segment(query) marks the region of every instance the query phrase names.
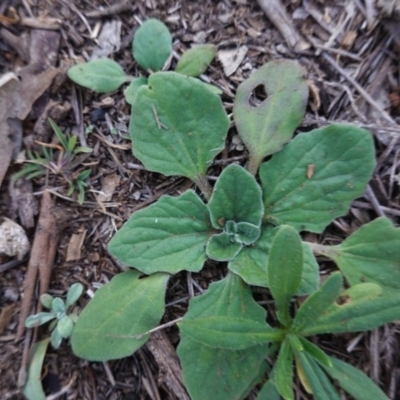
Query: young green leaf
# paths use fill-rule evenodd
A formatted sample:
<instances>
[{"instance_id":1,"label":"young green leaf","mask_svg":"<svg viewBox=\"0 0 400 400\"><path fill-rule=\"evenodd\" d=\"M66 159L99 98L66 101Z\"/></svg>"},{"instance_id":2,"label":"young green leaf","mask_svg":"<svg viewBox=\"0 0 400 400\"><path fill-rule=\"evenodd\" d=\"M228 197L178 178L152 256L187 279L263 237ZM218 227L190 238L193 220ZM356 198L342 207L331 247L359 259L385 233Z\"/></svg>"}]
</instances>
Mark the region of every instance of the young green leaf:
<instances>
[{"instance_id":1,"label":"young green leaf","mask_svg":"<svg viewBox=\"0 0 400 400\"><path fill-rule=\"evenodd\" d=\"M328 308L334 303L340 292L342 287L342 277L339 271L331 275L317 291L313 293L306 299L297 312L292 324L291 331L295 333L302 333L303 329L307 329L309 325L323 315Z\"/></svg>"},{"instance_id":2,"label":"young green leaf","mask_svg":"<svg viewBox=\"0 0 400 400\"><path fill-rule=\"evenodd\" d=\"M28 316L26 320L25 321L25 327L30 328L34 328L46 323L56 318L56 317L53 313L45 312L40 312L39 314L33 315Z\"/></svg>"},{"instance_id":3,"label":"young green leaf","mask_svg":"<svg viewBox=\"0 0 400 400\"><path fill-rule=\"evenodd\" d=\"M225 232L217 235L212 235L207 243L206 252L207 256L212 259L218 261L229 261L235 258L239 253L243 246L241 243L231 241L231 235Z\"/></svg>"},{"instance_id":4,"label":"young green leaf","mask_svg":"<svg viewBox=\"0 0 400 400\"><path fill-rule=\"evenodd\" d=\"M67 297L65 305L66 305L66 308L70 307L72 305L78 300L81 295L83 291L83 285L80 283L74 283L69 289L67 293Z\"/></svg>"},{"instance_id":5,"label":"young green leaf","mask_svg":"<svg viewBox=\"0 0 400 400\"><path fill-rule=\"evenodd\" d=\"M400 318L400 293L391 293L385 294L379 285L372 283L362 283L353 286L342 292L336 302L326 309L324 313L318 318L312 321L301 330L302 335L307 336L323 333L355 332L369 330L393 321Z\"/></svg>"},{"instance_id":6,"label":"young green leaf","mask_svg":"<svg viewBox=\"0 0 400 400\"><path fill-rule=\"evenodd\" d=\"M166 64L172 52L172 37L166 25L156 19L149 19L143 23L136 32L134 38L132 45L134 58L142 68L148 71L154 72L162 70Z\"/></svg>"},{"instance_id":7,"label":"young green leaf","mask_svg":"<svg viewBox=\"0 0 400 400\"><path fill-rule=\"evenodd\" d=\"M250 152L250 161L249 170L254 176L263 158L280 150L292 137L295 130L302 120L304 116L308 98L308 89L305 77L305 71L296 61L288 60L276 60L266 64L254 73L238 87L233 110L234 120L240 136ZM251 102L252 96L259 87L263 87L267 97L261 104L254 106Z\"/></svg>"},{"instance_id":8,"label":"young green leaf","mask_svg":"<svg viewBox=\"0 0 400 400\"><path fill-rule=\"evenodd\" d=\"M201 269L206 258L205 248L209 235L212 230L207 208L201 200L191 189L177 197L163 196L154 204L145 209L134 213L131 217L109 242L108 249L112 255L128 266L136 268L144 273L149 274L156 272L163 272L176 273L182 270L197 271Z\"/></svg>"},{"instance_id":9,"label":"young green leaf","mask_svg":"<svg viewBox=\"0 0 400 400\"><path fill-rule=\"evenodd\" d=\"M52 118L48 118L48 121L57 137L60 143L66 152L67 150L68 152L68 142L67 137L63 134L61 130Z\"/></svg>"},{"instance_id":10,"label":"young green leaf","mask_svg":"<svg viewBox=\"0 0 400 400\"><path fill-rule=\"evenodd\" d=\"M273 341L279 341L283 339L284 332L278 329L269 327L266 323L262 323L249 319L237 317L215 316L209 316L205 317L200 317L196 319L184 319L178 324L181 333L200 343L213 348L223 348L231 350L240 350Z\"/></svg>"},{"instance_id":11,"label":"young green leaf","mask_svg":"<svg viewBox=\"0 0 400 400\"><path fill-rule=\"evenodd\" d=\"M289 307L291 298L295 295L301 281L303 265L303 251L300 238L296 230L289 226L283 226L278 231L273 239L268 259L268 280L271 293L276 303L277 311L277 316L279 320L283 325L287 326L290 321Z\"/></svg>"},{"instance_id":12,"label":"young green leaf","mask_svg":"<svg viewBox=\"0 0 400 400\"><path fill-rule=\"evenodd\" d=\"M183 380L190 395L193 400L213 399L224 400L241 399L262 376L265 371L264 360L267 353L267 345L256 346L243 350L230 350L208 347L182 332L180 341L177 351L181 362L183 373ZM209 289L202 295L191 299L188 311L184 319L195 321L199 318L210 317L220 317L245 318L260 323L265 323L266 311L254 301L250 288L237 276L229 273L226 278L210 285Z\"/></svg>"},{"instance_id":13,"label":"young green leaf","mask_svg":"<svg viewBox=\"0 0 400 400\"><path fill-rule=\"evenodd\" d=\"M373 282L379 284L386 290L392 290L397 293L400 288L400 228L395 228L392 222L387 218L377 218L377 219L365 225L360 228L338 246L329 247L326 255L335 261L346 278L348 282L352 285L363 282Z\"/></svg>"},{"instance_id":14,"label":"young green leaf","mask_svg":"<svg viewBox=\"0 0 400 400\"><path fill-rule=\"evenodd\" d=\"M128 271L115 276L108 284L98 290L93 298L81 313L72 333L71 342L74 353L79 357L95 361L103 361L125 357L130 355L144 344L148 339L150 335L145 333L156 326L159 322L164 312L165 305L164 298L169 275L165 274L155 274L139 280L140 273L136 271Z\"/></svg>"},{"instance_id":15,"label":"young green leaf","mask_svg":"<svg viewBox=\"0 0 400 400\"><path fill-rule=\"evenodd\" d=\"M64 302L61 298L57 297L53 299L52 306L52 311L53 311L60 314L65 313L66 309L65 303Z\"/></svg>"},{"instance_id":16,"label":"young green leaf","mask_svg":"<svg viewBox=\"0 0 400 400\"><path fill-rule=\"evenodd\" d=\"M262 184L266 219L275 224L288 224L299 230L305 230L320 233L333 219L346 213L352 201L363 193L372 173L375 163L375 153L371 134L365 130L345 125L335 124L327 127L298 135L280 152L274 155L271 160L263 164L260 169L260 176Z\"/></svg>"},{"instance_id":17,"label":"young green leaf","mask_svg":"<svg viewBox=\"0 0 400 400\"><path fill-rule=\"evenodd\" d=\"M333 365L332 364L328 355L317 346L312 343L308 340L300 336L299 335L298 339L301 344L303 348L306 352L323 366L331 367Z\"/></svg>"},{"instance_id":18,"label":"young green leaf","mask_svg":"<svg viewBox=\"0 0 400 400\"><path fill-rule=\"evenodd\" d=\"M134 100L135 99L139 88L148 84L148 79L143 77L133 78L129 85L124 91L125 98L127 103L131 105L133 104Z\"/></svg>"},{"instance_id":19,"label":"young green leaf","mask_svg":"<svg viewBox=\"0 0 400 400\"><path fill-rule=\"evenodd\" d=\"M62 338L68 338L71 336L73 328L73 323L70 317L69 316L65 316L59 320L57 325L57 329Z\"/></svg>"},{"instance_id":20,"label":"young green leaf","mask_svg":"<svg viewBox=\"0 0 400 400\"><path fill-rule=\"evenodd\" d=\"M294 400L294 395L292 387L293 375L293 353L292 349L288 340L284 340L281 345L277 360L274 368L275 374L274 380L275 380L277 389L282 397L286 400Z\"/></svg>"},{"instance_id":21,"label":"young green leaf","mask_svg":"<svg viewBox=\"0 0 400 400\"><path fill-rule=\"evenodd\" d=\"M46 396L43 389L41 381L42 375L42 369L44 357L46 353L50 338L47 338L34 344L32 348L28 364L27 379L22 391L24 395L27 400L45 400Z\"/></svg>"},{"instance_id":22,"label":"young green leaf","mask_svg":"<svg viewBox=\"0 0 400 400\"><path fill-rule=\"evenodd\" d=\"M51 309L53 300L54 300L54 297L46 293L40 296L40 300L43 306L48 309Z\"/></svg>"},{"instance_id":23,"label":"young green leaf","mask_svg":"<svg viewBox=\"0 0 400 400\"><path fill-rule=\"evenodd\" d=\"M220 175L215 185L212 196L208 204L212 225L216 228L221 230L224 226L226 221L233 221L237 223L243 222L247 222L258 227L261 225L261 221L263 214L262 194L261 189L253 176L242 167L236 164L230 164Z\"/></svg>"},{"instance_id":24,"label":"young green leaf","mask_svg":"<svg viewBox=\"0 0 400 400\"><path fill-rule=\"evenodd\" d=\"M257 241L252 245L243 247L239 254L235 258L230 261L228 266L231 271L239 275L247 284L256 286L269 287L268 282L268 257L273 237L279 229L280 228L262 227L261 235ZM319 283L319 266L310 248L306 243L302 243L303 251L303 258L304 262L301 283L295 295L304 295L309 294L317 290Z\"/></svg>"},{"instance_id":25,"label":"young green leaf","mask_svg":"<svg viewBox=\"0 0 400 400\"><path fill-rule=\"evenodd\" d=\"M335 380L339 383L340 386L356 400L374 399L375 400L390 400L383 392L368 376L358 369L345 362L341 361L334 357L329 357L331 362L332 366L328 367L323 365L324 370Z\"/></svg>"},{"instance_id":26,"label":"young green leaf","mask_svg":"<svg viewBox=\"0 0 400 400\"><path fill-rule=\"evenodd\" d=\"M313 396L317 400L341 400L341 398L337 391L333 385L329 380L321 368L307 352L298 350L294 350L297 361L301 366L305 374L305 376L311 388Z\"/></svg>"},{"instance_id":27,"label":"young green leaf","mask_svg":"<svg viewBox=\"0 0 400 400\"><path fill-rule=\"evenodd\" d=\"M194 77L196 77L204 73L207 68L214 58L217 52L217 47L213 45L209 44L204 44L192 48L185 52L179 60L175 69L175 72Z\"/></svg>"},{"instance_id":28,"label":"young green leaf","mask_svg":"<svg viewBox=\"0 0 400 400\"><path fill-rule=\"evenodd\" d=\"M70 79L81 86L85 87L100 93L105 93L117 90L121 85L130 80L129 76L125 74L125 73L119 64L112 60L104 58L73 66L68 70L67 74Z\"/></svg>"},{"instance_id":29,"label":"young green leaf","mask_svg":"<svg viewBox=\"0 0 400 400\"><path fill-rule=\"evenodd\" d=\"M243 243L245 245L249 245L255 243L259 237L261 232L261 229L255 225L252 224L247 222L240 222L236 224L237 229L235 236L236 241Z\"/></svg>"},{"instance_id":30,"label":"young green leaf","mask_svg":"<svg viewBox=\"0 0 400 400\"><path fill-rule=\"evenodd\" d=\"M204 177L207 169L215 157L225 147L225 139L229 125L229 121L220 99L195 78L186 77L180 74L172 72L162 72L153 74L149 78L149 84L138 89L137 95L132 104L132 114L129 130L133 145L133 152L136 157L141 160L147 169L167 175L182 175L196 181Z\"/></svg>"},{"instance_id":31,"label":"young green leaf","mask_svg":"<svg viewBox=\"0 0 400 400\"><path fill-rule=\"evenodd\" d=\"M52 331L50 340L51 344L54 349L58 349L60 347L63 337L60 331L58 330L58 326L56 326Z\"/></svg>"}]
</instances>

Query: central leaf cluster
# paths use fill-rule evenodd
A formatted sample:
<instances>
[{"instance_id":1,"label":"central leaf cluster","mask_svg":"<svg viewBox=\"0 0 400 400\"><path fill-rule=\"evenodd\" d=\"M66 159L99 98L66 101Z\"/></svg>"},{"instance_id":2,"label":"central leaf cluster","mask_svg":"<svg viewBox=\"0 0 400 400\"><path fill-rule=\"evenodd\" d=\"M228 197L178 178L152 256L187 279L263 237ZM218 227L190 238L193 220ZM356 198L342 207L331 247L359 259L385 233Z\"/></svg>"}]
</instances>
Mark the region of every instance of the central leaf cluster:
<instances>
[{"instance_id":1,"label":"central leaf cluster","mask_svg":"<svg viewBox=\"0 0 400 400\"><path fill-rule=\"evenodd\" d=\"M219 261L230 261L238 255L243 246L255 243L260 236L261 230L261 223L264 212L264 208L262 200L262 192L260 187L253 176L248 172L238 165L232 164L223 171L216 184L211 198L208 204L212 226L217 229L224 229L221 233L212 235L208 242L206 251L209 258Z\"/></svg>"}]
</instances>

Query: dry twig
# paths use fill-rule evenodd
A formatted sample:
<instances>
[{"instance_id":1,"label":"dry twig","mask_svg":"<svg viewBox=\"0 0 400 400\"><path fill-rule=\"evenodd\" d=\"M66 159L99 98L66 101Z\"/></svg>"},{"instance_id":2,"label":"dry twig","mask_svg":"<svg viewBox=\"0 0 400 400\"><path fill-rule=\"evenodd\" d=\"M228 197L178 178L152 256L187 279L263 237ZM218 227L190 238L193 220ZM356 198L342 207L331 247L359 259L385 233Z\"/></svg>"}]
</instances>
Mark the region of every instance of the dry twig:
<instances>
[{"instance_id":1,"label":"dry twig","mask_svg":"<svg viewBox=\"0 0 400 400\"><path fill-rule=\"evenodd\" d=\"M21 306L18 330L16 340L20 339L24 331L24 323L31 310L31 304L38 274L40 281L40 294L46 293L49 286L51 272L56 253L60 233L65 217L65 213L54 207L50 192L46 190L43 194L39 219L31 252L27 271L24 283L24 294Z\"/></svg>"},{"instance_id":2,"label":"dry twig","mask_svg":"<svg viewBox=\"0 0 400 400\"><path fill-rule=\"evenodd\" d=\"M266 15L279 31L282 35L289 46L295 50L300 51L308 49L310 46L300 35L295 28L290 18L285 9L279 0L257 0L260 6Z\"/></svg>"}]
</instances>

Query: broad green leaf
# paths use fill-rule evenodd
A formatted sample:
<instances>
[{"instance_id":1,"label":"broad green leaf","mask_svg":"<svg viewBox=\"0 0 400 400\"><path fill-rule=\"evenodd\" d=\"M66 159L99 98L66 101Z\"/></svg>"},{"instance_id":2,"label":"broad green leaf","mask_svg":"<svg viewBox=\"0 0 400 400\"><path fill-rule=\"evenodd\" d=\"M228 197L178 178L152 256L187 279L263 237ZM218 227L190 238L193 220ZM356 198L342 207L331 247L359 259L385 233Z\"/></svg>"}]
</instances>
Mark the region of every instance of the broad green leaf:
<instances>
[{"instance_id":1,"label":"broad green leaf","mask_svg":"<svg viewBox=\"0 0 400 400\"><path fill-rule=\"evenodd\" d=\"M244 246L240 243L231 241L231 236L225 232L217 235L213 235L209 240L207 244L206 251L207 256L212 259L218 261L229 261L235 258L242 248Z\"/></svg>"},{"instance_id":2,"label":"broad green leaf","mask_svg":"<svg viewBox=\"0 0 400 400\"><path fill-rule=\"evenodd\" d=\"M385 394L368 376L358 369L349 364L342 361L334 357L330 357L330 359L332 366L328 367L323 366L324 370L335 380L339 383L340 386L356 400L374 399L375 400L387 400L389 399Z\"/></svg>"},{"instance_id":3,"label":"broad green leaf","mask_svg":"<svg viewBox=\"0 0 400 400\"><path fill-rule=\"evenodd\" d=\"M305 351L323 366L331 367L333 365L332 364L328 355L317 346L312 343L308 340L304 338L299 336L298 339L302 346L304 350Z\"/></svg>"},{"instance_id":4,"label":"broad green leaf","mask_svg":"<svg viewBox=\"0 0 400 400\"><path fill-rule=\"evenodd\" d=\"M57 329L62 337L63 338L68 338L71 336L73 328L73 323L70 317L69 316L65 316L59 320L57 325Z\"/></svg>"},{"instance_id":5,"label":"broad green leaf","mask_svg":"<svg viewBox=\"0 0 400 400\"><path fill-rule=\"evenodd\" d=\"M209 219L208 210L202 201L191 189L177 197L163 196L154 204L142 210L135 212L117 233L113 237L108 246L109 252L127 266L134 267L147 274L158 272L176 273L182 270L199 271L202 267L206 258L205 247L212 228Z\"/></svg>"},{"instance_id":6,"label":"broad green leaf","mask_svg":"<svg viewBox=\"0 0 400 400\"><path fill-rule=\"evenodd\" d=\"M249 150L250 154L250 161L249 170L255 174L263 158L280 150L292 137L295 130L304 117L308 98L308 89L305 77L305 71L296 61L288 60L276 60L268 63L254 73L238 87L233 110L235 124L241 138ZM264 87L267 97L259 106L251 104L252 94L260 87Z\"/></svg>"},{"instance_id":7,"label":"broad green leaf","mask_svg":"<svg viewBox=\"0 0 400 400\"><path fill-rule=\"evenodd\" d=\"M324 313L318 319L311 321L309 325L302 330L302 335L307 336L322 333L330 333L353 332L369 330L396 320L400 318L400 293L395 293L391 292L387 294L384 293L379 285L372 283L362 283L353 286L342 292L336 302L326 309Z\"/></svg>"},{"instance_id":8,"label":"broad green leaf","mask_svg":"<svg viewBox=\"0 0 400 400\"><path fill-rule=\"evenodd\" d=\"M346 278L351 285L363 282L373 282L379 284L386 290L393 290L398 293L400 289L400 228L395 228L392 222L387 218L381 217L365 225L360 228L338 246L327 247L326 255L335 261Z\"/></svg>"},{"instance_id":9,"label":"broad green leaf","mask_svg":"<svg viewBox=\"0 0 400 400\"><path fill-rule=\"evenodd\" d=\"M157 326L163 315L165 306L164 297L169 274L154 274L148 277L140 279L140 273L136 271L127 271L116 276L107 284L98 290L93 298L83 310L73 330L71 341L73 352L79 357L94 361L103 361L125 357L130 355L144 344L148 339L150 335L145 333Z\"/></svg>"},{"instance_id":10,"label":"broad green leaf","mask_svg":"<svg viewBox=\"0 0 400 400\"><path fill-rule=\"evenodd\" d=\"M261 236L253 245L243 247L239 254L232 260L230 261L228 266L231 271L241 276L244 281L250 285L265 287L269 287L268 282L268 257L273 237L280 228L262 227ZM303 295L310 294L318 288L319 280L319 266L309 246L303 242L303 260L304 260L302 277L300 286L295 295Z\"/></svg>"},{"instance_id":11,"label":"broad green leaf","mask_svg":"<svg viewBox=\"0 0 400 400\"><path fill-rule=\"evenodd\" d=\"M74 283L69 289L67 295L66 303L66 308L67 308L74 304L80 297L83 291L83 285L80 283Z\"/></svg>"},{"instance_id":12,"label":"broad green leaf","mask_svg":"<svg viewBox=\"0 0 400 400\"><path fill-rule=\"evenodd\" d=\"M266 220L278 225L283 224L288 224L299 230L305 230L320 233L333 219L346 213L352 201L362 195L371 176L375 165L375 154L372 136L369 132L352 126L335 124L306 133L302 133L297 136L269 161L263 164L260 169Z\"/></svg>"},{"instance_id":13,"label":"broad green leaf","mask_svg":"<svg viewBox=\"0 0 400 400\"><path fill-rule=\"evenodd\" d=\"M310 386L315 400L341 400L341 398L337 391L333 385L329 380L322 369L312 357L306 352L298 350L294 352L298 362L301 366L304 371L305 375Z\"/></svg>"},{"instance_id":14,"label":"broad green leaf","mask_svg":"<svg viewBox=\"0 0 400 400\"><path fill-rule=\"evenodd\" d=\"M263 214L262 194L261 189L253 176L242 167L236 164L230 164L220 175L214 187L213 193L208 204L212 224L215 228L222 229L227 221L242 222L247 222L258 227L261 225L261 221Z\"/></svg>"},{"instance_id":15,"label":"broad green leaf","mask_svg":"<svg viewBox=\"0 0 400 400\"><path fill-rule=\"evenodd\" d=\"M148 84L148 79L143 77L133 78L129 85L124 91L125 98L127 103L131 105L133 104L134 100L135 99L139 88L143 86Z\"/></svg>"},{"instance_id":16,"label":"broad green leaf","mask_svg":"<svg viewBox=\"0 0 400 400\"><path fill-rule=\"evenodd\" d=\"M148 71L154 72L162 70L167 63L172 51L172 37L166 25L156 19L149 19L143 23L135 33L132 45L134 58L142 68Z\"/></svg>"},{"instance_id":17,"label":"broad green leaf","mask_svg":"<svg viewBox=\"0 0 400 400\"><path fill-rule=\"evenodd\" d=\"M138 89L137 95L132 104L132 114L129 130L133 145L133 152L136 157L141 160L147 169L167 175L180 175L185 176L195 181L204 176L215 156L223 150L229 125L229 121L220 99L195 78L190 78L174 72L162 72L153 74L149 78L149 84Z\"/></svg>"},{"instance_id":18,"label":"broad green leaf","mask_svg":"<svg viewBox=\"0 0 400 400\"><path fill-rule=\"evenodd\" d=\"M257 400L280 400L281 398L277 389L276 385L273 381L269 380L263 385L263 386L259 393L258 392Z\"/></svg>"},{"instance_id":19,"label":"broad green leaf","mask_svg":"<svg viewBox=\"0 0 400 400\"><path fill-rule=\"evenodd\" d=\"M274 379L276 383L276 386L281 396L286 400L294 400L294 395L292 387L293 379L293 352L289 342L286 340L282 342L282 343L274 369L275 373Z\"/></svg>"},{"instance_id":20,"label":"broad green leaf","mask_svg":"<svg viewBox=\"0 0 400 400\"><path fill-rule=\"evenodd\" d=\"M223 94L223 91L218 87L214 85L206 83L207 82L200 81L205 87L213 93L219 96Z\"/></svg>"},{"instance_id":21,"label":"broad green leaf","mask_svg":"<svg viewBox=\"0 0 400 400\"><path fill-rule=\"evenodd\" d=\"M47 338L43 340L34 344L32 348L28 364L27 379L25 384L23 388L23 393L26 399L31 400L45 400L46 396L43 389L41 381L42 373L42 367L44 359L50 339L51 338Z\"/></svg>"},{"instance_id":22,"label":"broad green leaf","mask_svg":"<svg viewBox=\"0 0 400 400\"><path fill-rule=\"evenodd\" d=\"M243 350L231 350L211 348L200 343L182 332L180 343L177 350L182 366L184 384L193 400L207 400L211 399L226 400L242 399L255 383L260 380L265 370L264 360L267 353L267 345L262 345ZM185 320L194 320L206 317L226 317L243 318L265 324L266 311L254 301L250 288L237 276L229 273L226 278L210 285L209 289L204 294L194 298L190 302L189 309L185 316Z\"/></svg>"},{"instance_id":23,"label":"broad green leaf","mask_svg":"<svg viewBox=\"0 0 400 400\"><path fill-rule=\"evenodd\" d=\"M37 327L50 321L56 318L56 316L52 313L44 312L42 312L35 315L29 315L25 321L25 327L30 328L32 328Z\"/></svg>"},{"instance_id":24,"label":"broad green leaf","mask_svg":"<svg viewBox=\"0 0 400 400\"><path fill-rule=\"evenodd\" d=\"M278 329L269 327L266 322L262 323L249 319L237 317L215 316L208 316L194 319L185 320L185 317L179 324L180 332L194 340L207 346L215 348L225 348L231 350L240 350L273 341L279 341L283 339L284 332Z\"/></svg>"},{"instance_id":25,"label":"broad green leaf","mask_svg":"<svg viewBox=\"0 0 400 400\"><path fill-rule=\"evenodd\" d=\"M291 332L302 333L303 329L307 329L307 327L325 313L326 310L334 303L340 292L342 287L342 277L339 271L329 277L318 290L313 293L306 299L297 312L292 324Z\"/></svg>"},{"instance_id":26,"label":"broad green leaf","mask_svg":"<svg viewBox=\"0 0 400 400\"><path fill-rule=\"evenodd\" d=\"M262 380L266 370L265 356L267 349L262 346L257 346L243 350L231 350L210 348L188 338L184 337L180 341L177 351L182 368L184 384L192 400L208 400L212 399L225 400L237 400L244 399L253 386Z\"/></svg>"},{"instance_id":27,"label":"broad green leaf","mask_svg":"<svg viewBox=\"0 0 400 400\"><path fill-rule=\"evenodd\" d=\"M296 230L289 226L282 226L278 231L274 237L269 254L268 261L268 275L269 287L276 304L277 310L277 316L279 320L283 325L287 326L291 319L289 314L290 300L296 293L301 281L303 265L303 250L301 240Z\"/></svg>"},{"instance_id":28,"label":"broad green leaf","mask_svg":"<svg viewBox=\"0 0 400 400\"><path fill-rule=\"evenodd\" d=\"M229 273L226 278L220 281L212 283L209 288L205 293L190 300L189 308L184 317L185 321L196 320L201 317L225 317L244 318L248 320L252 320L261 324L265 323L266 315L266 310L256 303L249 287L235 274Z\"/></svg>"},{"instance_id":29,"label":"broad green leaf","mask_svg":"<svg viewBox=\"0 0 400 400\"><path fill-rule=\"evenodd\" d=\"M214 58L217 52L217 47L213 45L209 44L204 44L192 48L185 52L179 60L175 69L175 72L194 77L196 77L204 73L207 68Z\"/></svg>"},{"instance_id":30,"label":"broad green leaf","mask_svg":"<svg viewBox=\"0 0 400 400\"><path fill-rule=\"evenodd\" d=\"M129 76L125 74L125 73L119 64L112 60L104 58L73 66L68 70L67 74L70 79L81 86L85 87L100 93L104 93L111 92L118 89L121 85L130 80Z\"/></svg>"}]
</instances>

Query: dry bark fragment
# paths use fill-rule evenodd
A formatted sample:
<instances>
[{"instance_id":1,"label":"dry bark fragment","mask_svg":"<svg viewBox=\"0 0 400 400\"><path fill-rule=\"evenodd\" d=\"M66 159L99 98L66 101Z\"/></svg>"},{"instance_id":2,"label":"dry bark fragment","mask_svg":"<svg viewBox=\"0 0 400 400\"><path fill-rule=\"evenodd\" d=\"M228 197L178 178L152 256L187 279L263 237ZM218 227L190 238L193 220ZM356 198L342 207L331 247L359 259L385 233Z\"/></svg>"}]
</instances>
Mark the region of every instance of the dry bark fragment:
<instances>
[{"instance_id":1,"label":"dry bark fragment","mask_svg":"<svg viewBox=\"0 0 400 400\"><path fill-rule=\"evenodd\" d=\"M24 331L24 323L31 310L31 304L38 274L40 282L40 294L46 293L49 286L51 272L56 253L60 233L66 219L64 213L55 207L49 191L45 191L43 195L39 219L33 243L29 262L24 284L24 295L20 312L19 324L17 332L16 340L20 339ZM38 308L41 308L39 303Z\"/></svg>"},{"instance_id":2,"label":"dry bark fragment","mask_svg":"<svg viewBox=\"0 0 400 400\"><path fill-rule=\"evenodd\" d=\"M168 387L176 396L179 400L190 400L182 382L182 373L176 353L167 336L163 331L159 330L152 333L149 340L146 344L147 347L152 354L159 367L160 374L158 379L159 383L164 382Z\"/></svg>"}]
</instances>

